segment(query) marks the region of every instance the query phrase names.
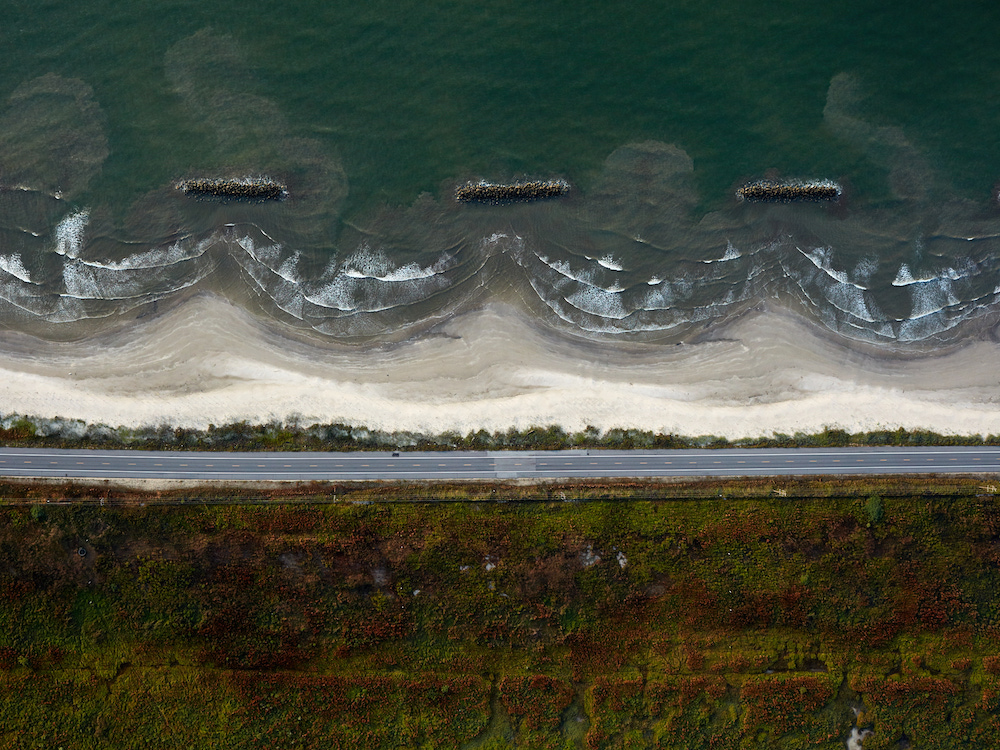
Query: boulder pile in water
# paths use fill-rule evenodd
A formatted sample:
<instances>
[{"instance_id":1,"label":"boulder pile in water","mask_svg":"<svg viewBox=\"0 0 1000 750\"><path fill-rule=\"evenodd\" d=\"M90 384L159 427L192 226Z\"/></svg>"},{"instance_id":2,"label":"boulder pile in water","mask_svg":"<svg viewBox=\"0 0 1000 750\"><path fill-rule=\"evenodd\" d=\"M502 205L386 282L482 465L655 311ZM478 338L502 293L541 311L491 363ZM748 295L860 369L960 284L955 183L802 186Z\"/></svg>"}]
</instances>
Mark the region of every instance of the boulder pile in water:
<instances>
[{"instance_id":1,"label":"boulder pile in water","mask_svg":"<svg viewBox=\"0 0 1000 750\"><path fill-rule=\"evenodd\" d=\"M287 195L287 190L285 186L268 178L247 177L236 179L195 179L182 181L176 186L186 194L198 198L205 198L225 200L237 200L255 202L283 200Z\"/></svg>"},{"instance_id":2,"label":"boulder pile in water","mask_svg":"<svg viewBox=\"0 0 1000 750\"><path fill-rule=\"evenodd\" d=\"M455 197L458 202L471 203L500 204L518 202L528 202L553 198L566 194L569 190L569 184L561 179L551 181L534 181L505 184L489 183L484 181L476 183L469 183L456 189Z\"/></svg>"},{"instance_id":3,"label":"boulder pile in water","mask_svg":"<svg viewBox=\"0 0 1000 750\"><path fill-rule=\"evenodd\" d=\"M781 203L835 201L839 199L842 191L841 187L836 183L828 180L803 182L778 182L765 180L750 183L740 188L736 192L737 198L751 202L777 202Z\"/></svg>"}]
</instances>

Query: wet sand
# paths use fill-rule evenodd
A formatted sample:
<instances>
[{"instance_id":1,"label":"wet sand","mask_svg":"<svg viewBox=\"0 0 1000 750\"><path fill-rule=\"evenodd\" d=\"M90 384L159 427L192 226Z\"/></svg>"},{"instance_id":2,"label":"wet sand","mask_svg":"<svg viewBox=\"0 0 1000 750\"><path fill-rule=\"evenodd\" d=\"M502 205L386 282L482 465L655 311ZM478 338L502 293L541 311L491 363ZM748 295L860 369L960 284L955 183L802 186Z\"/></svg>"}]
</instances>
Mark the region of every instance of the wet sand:
<instances>
[{"instance_id":1,"label":"wet sand","mask_svg":"<svg viewBox=\"0 0 1000 750\"><path fill-rule=\"evenodd\" d=\"M381 429L432 433L558 424L569 430L622 427L693 436L711 434L730 438L842 428L852 431L902 427L956 434L1000 434L1000 403L996 386L1000 363L1000 345L981 340L944 354L907 358L852 346L791 313L766 310L749 314L714 332L708 340L674 346L622 342L600 343L570 337L535 324L513 307L498 303L456 317L413 340L386 348L350 348L299 339L212 294L199 294L159 317L135 323L132 328L75 342L47 342L9 331L0 340L0 412L127 426L160 425L199 427L239 420L259 422L297 417L304 423L337 421Z\"/></svg>"}]
</instances>

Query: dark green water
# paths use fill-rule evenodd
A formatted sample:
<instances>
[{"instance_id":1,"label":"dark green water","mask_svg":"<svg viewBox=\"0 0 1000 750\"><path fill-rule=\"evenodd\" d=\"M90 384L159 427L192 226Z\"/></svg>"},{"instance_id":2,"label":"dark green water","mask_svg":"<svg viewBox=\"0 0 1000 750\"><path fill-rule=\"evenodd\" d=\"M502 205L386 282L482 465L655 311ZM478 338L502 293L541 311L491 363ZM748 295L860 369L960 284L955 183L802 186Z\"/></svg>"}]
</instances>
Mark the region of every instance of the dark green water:
<instances>
[{"instance_id":1,"label":"dark green water","mask_svg":"<svg viewBox=\"0 0 1000 750\"><path fill-rule=\"evenodd\" d=\"M869 190L880 191L878 168L823 126L823 107L831 77L846 71L861 80L869 97L865 107L874 119L902 126L957 189L974 197L990 189L1000 148L1000 99L992 95L998 83L1000 10L988 3L825 3L665 2L608 3L546 2L309 2L251 5L240 2L9 2L0 42L8 52L0 79L0 94L7 95L27 79L50 72L87 81L106 114L111 152L103 178L94 188L125 198L128 190L147 190L198 164L210 154L209 133L181 106L163 67L169 47L206 27L235 38L252 68L255 93L274 101L296 132L313 137L343 156L356 206L379 200L409 203L418 192L465 174L562 173L585 185L609 153L624 143L653 139L679 144L694 158L704 202L719 204L734 181L773 167L790 174L845 176Z\"/></svg>"},{"instance_id":2,"label":"dark green water","mask_svg":"<svg viewBox=\"0 0 1000 750\"><path fill-rule=\"evenodd\" d=\"M398 281L400 267L432 268L444 252L456 273L430 292L357 291L336 313L404 306L411 321L463 295L460 285L484 274L483 241L499 232L519 241L494 253L514 258L545 305L569 324L610 332L672 330L715 309L745 306L762 296L793 297L835 329L881 340L924 339L992 310L998 219L991 190L1000 173L1000 49L995 40L1000 8L982 3L633 2L307 2L251 5L235 2L61 2L6 2L0 44L7 53L0 74L0 185L27 187L0 200L0 254L19 258L15 279L87 301L76 311L15 300L10 315L54 323L117 313L196 284L209 272L175 269L142 285L137 274L108 280L108 262L136 265L126 255L205 239L227 224L250 227L256 247L272 240L282 251L265 263L265 276L295 257L280 278L257 282L281 309L330 334L374 334L395 322L340 329L288 296L312 297L339 272ZM574 186L574 198L564 205L456 213L449 198L456 183L468 179L509 180L523 176L564 178ZM270 174L288 182L292 198L281 207L190 208L172 194L173 182L194 175ZM840 210L735 206L734 188L770 170L783 177L830 178L845 184L848 200ZM86 240L73 254L97 267L116 293L92 289L82 296L52 253L55 229L73 209L88 208ZM685 173L647 156L616 172L605 161L622 146L651 142L670 144L688 155L694 168ZM703 280L704 261L722 258L731 245L743 262ZM560 276L594 288L570 289L531 266L539 256L557 264ZM694 285L649 302L647 293L657 279ZM912 334L905 321L934 314L943 320ZM224 263L212 260L215 287L231 286ZM867 293L864 311L850 289L828 288L827 279ZM347 263L367 246L379 262ZM617 297L578 305L564 301L582 295ZM311 289L275 291L282 279ZM425 191L435 203L410 208Z\"/></svg>"}]
</instances>

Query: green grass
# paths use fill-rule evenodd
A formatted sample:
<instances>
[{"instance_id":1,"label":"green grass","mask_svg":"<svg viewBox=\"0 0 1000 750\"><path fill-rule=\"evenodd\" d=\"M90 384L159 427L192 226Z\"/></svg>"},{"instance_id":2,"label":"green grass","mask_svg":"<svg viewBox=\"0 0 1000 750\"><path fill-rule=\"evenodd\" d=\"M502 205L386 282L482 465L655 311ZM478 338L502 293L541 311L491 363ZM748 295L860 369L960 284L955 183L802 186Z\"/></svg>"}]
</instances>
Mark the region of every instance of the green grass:
<instances>
[{"instance_id":1,"label":"green grass","mask_svg":"<svg viewBox=\"0 0 1000 750\"><path fill-rule=\"evenodd\" d=\"M949 495L893 495L884 484L837 496L835 483L823 485L824 497L668 498L655 500L566 502L326 503L199 505L68 505L23 501L0 510L0 747L545 748L840 748L854 723L875 730L865 747L892 747L905 735L915 748L986 746L1000 727L1000 514L992 496L979 497L974 483L949 480Z\"/></svg>"}]
</instances>

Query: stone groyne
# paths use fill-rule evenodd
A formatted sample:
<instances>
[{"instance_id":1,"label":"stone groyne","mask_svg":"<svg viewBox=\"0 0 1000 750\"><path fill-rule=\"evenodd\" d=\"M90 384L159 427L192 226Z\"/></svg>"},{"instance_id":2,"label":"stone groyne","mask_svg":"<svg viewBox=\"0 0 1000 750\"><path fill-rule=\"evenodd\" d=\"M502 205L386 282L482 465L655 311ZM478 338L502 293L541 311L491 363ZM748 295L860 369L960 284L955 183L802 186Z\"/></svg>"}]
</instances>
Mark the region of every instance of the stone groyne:
<instances>
[{"instance_id":1,"label":"stone groyne","mask_svg":"<svg viewBox=\"0 0 1000 750\"><path fill-rule=\"evenodd\" d=\"M500 204L518 202L530 202L558 197L566 194L569 190L569 184L562 180L552 180L550 181L533 181L502 184L485 182L471 183L457 187L455 194L456 201L463 203Z\"/></svg>"},{"instance_id":2,"label":"stone groyne","mask_svg":"<svg viewBox=\"0 0 1000 750\"><path fill-rule=\"evenodd\" d=\"M187 195L199 198L248 201L255 202L283 200L288 194L285 186L268 178L256 177L247 177L234 179L220 178L203 178L180 181L176 187Z\"/></svg>"},{"instance_id":3,"label":"stone groyne","mask_svg":"<svg viewBox=\"0 0 1000 750\"><path fill-rule=\"evenodd\" d=\"M843 192L841 186L834 182L828 180L812 181L796 181L782 182L767 180L761 180L749 183L740 188L736 192L737 197L742 201L755 202L777 202L781 203L837 201Z\"/></svg>"}]
</instances>

